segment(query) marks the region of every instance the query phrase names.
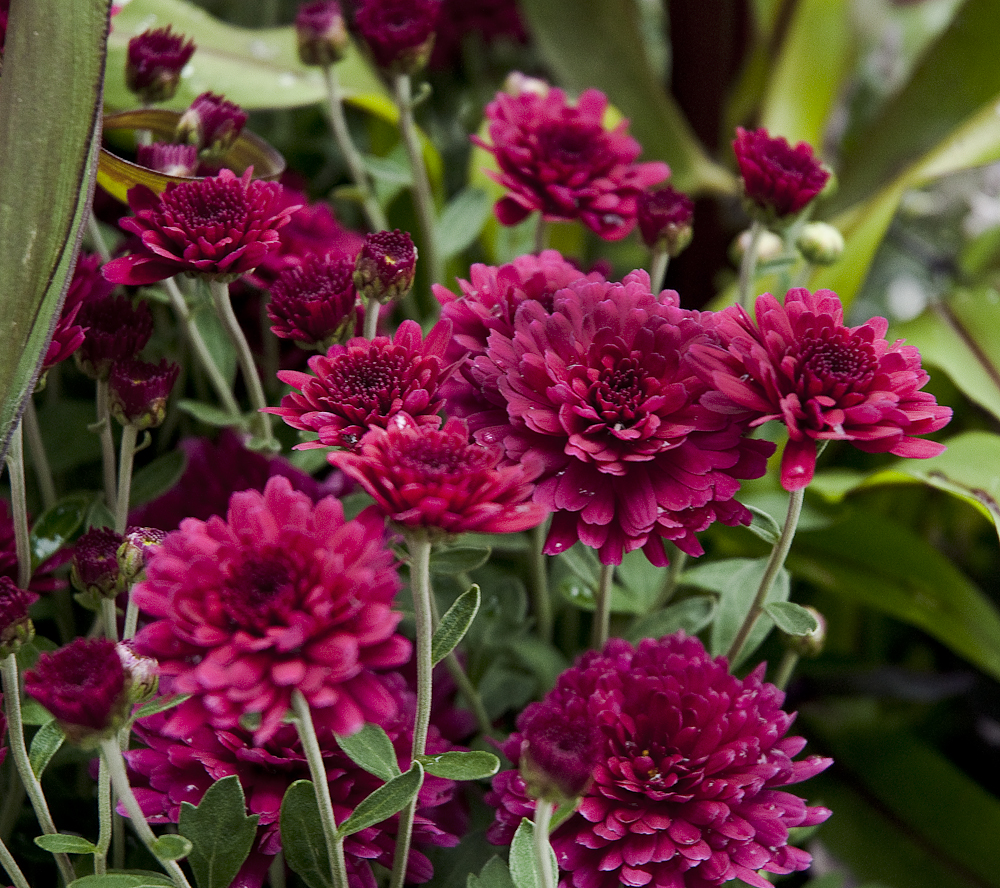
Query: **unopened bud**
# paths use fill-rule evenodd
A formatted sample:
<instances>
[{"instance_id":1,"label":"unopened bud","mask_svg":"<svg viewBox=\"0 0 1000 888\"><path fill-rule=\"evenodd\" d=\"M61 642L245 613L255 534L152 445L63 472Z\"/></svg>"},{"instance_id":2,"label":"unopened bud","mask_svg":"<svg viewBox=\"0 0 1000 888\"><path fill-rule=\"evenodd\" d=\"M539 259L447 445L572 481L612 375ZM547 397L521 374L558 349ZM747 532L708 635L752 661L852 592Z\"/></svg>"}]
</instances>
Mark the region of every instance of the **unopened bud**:
<instances>
[{"instance_id":1,"label":"unopened bud","mask_svg":"<svg viewBox=\"0 0 1000 888\"><path fill-rule=\"evenodd\" d=\"M783 645L801 657L812 658L819 656L825 645L827 630L826 620L820 612L811 606L806 605L805 609L813 615L817 623L817 627L810 634L793 636L783 632L780 635Z\"/></svg>"},{"instance_id":2,"label":"unopened bud","mask_svg":"<svg viewBox=\"0 0 1000 888\"><path fill-rule=\"evenodd\" d=\"M299 6L295 19L295 26L299 56L303 64L324 67L332 64L342 59L349 43L347 31L339 0L316 0Z\"/></svg>"},{"instance_id":3,"label":"unopened bud","mask_svg":"<svg viewBox=\"0 0 1000 888\"><path fill-rule=\"evenodd\" d=\"M805 225L797 238L796 245L803 256L808 262L818 265L827 265L835 263L843 255L845 244L843 236L839 230L833 226L822 222L813 222Z\"/></svg>"},{"instance_id":4,"label":"unopened bud","mask_svg":"<svg viewBox=\"0 0 1000 888\"><path fill-rule=\"evenodd\" d=\"M356 261L354 273L354 284L360 296L368 302L386 303L405 296L413 285L417 256L417 252L409 233L397 229L393 231L381 231L369 234L365 237L362 249Z\"/></svg>"},{"instance_id":5,"label":"unopened bud","mask_svg":"<svg viewBox=\"0 0 1000 888\"><path fill-rule=\"evenodd\" d=\"M117 560L121 574L125 582L130 584L141 578L144 573L150 558L160 547L166 537L166 533L156 528L142 527L130 527L127 531L122 542L117 551Z\"/></svg>"}]
</instances>

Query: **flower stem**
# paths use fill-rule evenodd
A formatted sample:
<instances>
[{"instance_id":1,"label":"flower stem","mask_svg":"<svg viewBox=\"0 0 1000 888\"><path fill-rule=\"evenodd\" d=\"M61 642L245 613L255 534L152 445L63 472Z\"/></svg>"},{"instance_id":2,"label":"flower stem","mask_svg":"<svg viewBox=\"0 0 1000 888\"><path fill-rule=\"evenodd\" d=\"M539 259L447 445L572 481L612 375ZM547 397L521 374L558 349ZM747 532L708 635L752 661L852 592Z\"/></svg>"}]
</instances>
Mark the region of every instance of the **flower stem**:
<instances>
[{"instance_id":1,"label":"flower stem","mask_svg":"<svg viewBox=\"0 0 1000 888\"><path fill-rule=\"evenodd\" d=\"M614 566L609 564L602 564L599 585L596 598L594 620L592 630L592 647L596 650L600 650L608 640L610 621L610 606L611 592L614 570Z\"/></svg>"},{"instance_id":2,"label":"flower stem","mask_svg":"<svg viewBox=\"0 0 1000 888\"><path fill-rule=\"evenodd\" d=\"M668 542L671 558L666 575L652 610L657 610L665 606L671 599L677 590L679 579L687 560L687 554Z\"/></svg>"},{"instance_id":3,"label":"flower stem","mask_svg":"<svg viewBox=\"0 0 1000 888\"><path fill-rule=\"evenodd\" d=\"M547 557L543 552L549 523L548 519L530 531L532 547L531 554L531 593L538 637L546 641L551 641L553 629L553 615L548 583L548 566Z\"/></svg>"},{"instance_id":4,"label":"flower stem","mask_svg":"<svg viewBox=\"0 0 1000 888\"><path fill-rule=\"evenodd\" d=\"M115 531L119 534L124 534L127 524L129 501L136 441L137 437L137 427L130 423L123 426L121 435L116 507L115 512Z\"/></svg>"},{"instance_id":5,"label":"flower stem","mask_svg":"<svg viewBox=\"0 0 1000 888\"><path fill-rule=\"evenodd\" d=\"M423 532L415 531L406 535L407 546L411 557L410 572L415 621L417 680L417 697L412 749L412 759L425 753L432 701L432 652L433 616L429 567L431 550L431 542ZM390 888L402 888L405 879L417 803L415 799L403 809L400 815Z\"/></svg>"},{"instance_id":6,"label":"flower stem","mask_svg":"<svg viewBox=\"0 0 1000 888\"><path fill-rule=\"evenodd\" d=\"M117 500L116 471L114 445L109 407L109 384L107 378L96 380L96 405L97 425L100 437L102 456L103 478L106 503L110 509Z\"/></svg>"},{"instance_id":7,"label":"flower stem","mask_svg":"<svg viewBox=\"0 0 1000 888\"><path fill-rule=\"evenodd\" d=\"M19 678L15 654L11 653L2 662L2 686L8 725L9 744L17 771L30 800L42 831L47 834L57 834L40 782L32 770L25 742L21 714ZM64 853L53 853L64 883L68 885L76 877L68 856Z\"/></svg>"},{"instance_id":8,"label":"flower stem","mask_svg":"<svg viewBox=\"0 0 1000 888\"><path fill-rule=\"evenodd\" d=\"M553 803L544 799L538 799L536 803L534 821L534 846L537 870L539 874L539 888L555 888L555 874L552 869L552 865L549 836L551 819L555 807Z\"/></svg>"},{"instance_id":9,"label":"flower stem","mask_svg":"<svg viewBox=\"0 0 1000 888\"><path fill-rule=\"evenodd\" d=\"M384 213L376 198L361 156L353 142L347 124L343 108L343 97L335 65L325 65L324 70L328 96L328 104L332 131L346 163L352 179L360 194L363 208L368 224L372 230L378 231L387 229L387 221Z\"/></svg>"},{"instance_id":10,"label":"flower stem","mask_svg":"<svg viewBox=\"0 0 1000 888\"><path fill-rule=\"evenodd\" d=\"M726 656L731 666L737 662L740 653L757 620L763 611L766 600L775 579L784 564L794 538L804 499L804 488L791 491L785 522L780 536L773 548L755 597L749 610Z\"/></svg>"},{"instance_id":11,"label":"flower stem","mask_svg":"<svg viewBox=\"0 0 1000 888\"><path fill-rule=\"evenodd\" d=\"M101 608L102 618L104 625L106 638L113 642L118 642L117 629L117 619L118 613L115 598L101 597Z\"/></svg>"},{"instance_id":12,"label":"flower stem","mask_svg":"<svg viewBox=\"0 0 1000 888\"><path fill-rule=\"evenodd\" d=\"M751 224L748 242L741 261L738 282L738 304L742 306L749 311L752 298L751 292L755 277L760 240L764 232L764 226L760 221L755 219Z\"/></svg>"},{"instance_id":13,"label":"flower stem","mask_svg":"<svg viewBox=\"0 0 1000 888\"><path fill-rule=\"evenodd\" d=\"M534 254L539 254L546 249L548 242L548 236L550 227L540 212L534 234Z\"/></svg>"},{"instance_id":14,"label":"flower stem","mask_svg":"<svg viewBox=\"0 0 1000 888\"><path fill-rule=\"evenodd\" d=\"M0 865L7 873L14 885L14 888L30 888L30 886L4 842L0 839Z\"/></svg>"},{"instance_id":15,"label":"flower stem","mask_svg":"<svg viewBox=\"0 0 1000 888\"><path fill-rule=\"evenodd\" d=\"M100 747L102 756L107 765L111 781L115 791L127 810L134 829L146 847L160 863L171 878L177 888L191 888L190 884L176 861L159 859L155 850L156 837L149 826L129 783L123 756L116 738L109 738L101 741Z\"/></svg>"},{"instance_id":16,"label":"flower stem","mask_svg":"<svg viewBox=\"0 0 1000 888\"><path fill-rule=\"evenodd\" d=\"M44 509L48 509L55 505L57 498L51 467L47 455L39 424L37 412L33 397L27 400L22 418L22 423L41 496Z\"/></svg>"},{"instance_id":17,"label":"flower stem","mask_svg":"<svg viewBox=\"0 0 1000 888\"><path fill-rule=\"evenodd\" d=\"M107 870L107 854L111 845L114 803L109 771L106 761L101 757L99 764L97 795L98 799L99 829L97 850L94 854L94 869L96 875L104 875Z\"/></svg>"},{"instance_id":18,"label":"flower stem","mask_svg":"<svg viewBox=\"0 0 1000 888\"><path fill-rule=\"evenodd\" d=\"M195 354L200 365L207 375L212 386L227 412L232 415L234 424L243 424L240 408L227 381L216 364L199 330L194 322L192 314L174 278L167 278L164 283L173 309L183 324L186 336Z\"/></svg>"},{"instance_id":19,"label":"flower stem","mask_svg":"<svg viewBox=\"0 0 1000 888\"><path fill-rule=\"evenodd\" d=\"M348 880L342 839L338 835L329 787L329 782L312 718L308 702L299 690L295 689L292 693L292 708L296 718L296 727L305 753L317 800L322 825L326 839L330 869L334 888L348 888Z\"/></svg>"},{"instance_id":20,"label":"flower stem","mask_svg":"<svg viewBox=\"0 0 1000 888\"><path fill-rule=\"evenodd\" d=\"M364 323L363 336L370 341L374 339L377 335L379 316L380 303L374 299L370 299L365 302L364 311Z\"/></svg>"},{"instance_id":21,"label":"flower stem","mask_svg":"<svg viewBox=\"0 0 1000 888\"><path fill-rule=\"evenodd\" d=\"M790 649L786 649L778 666L773 684L781 690L785 690L800 659L800 655L795 651Z\"/></svg>"},{"instance_id":22,"label":"flower stem","mask_svg":"<svg viewBox=\"0 0 1000 888\"><path fill-rule=\"evenodd\" d=\"M14 528L17 565L17 583L20 588L27 589L31 576L30 532L28 523L21 423L17 423L13 430L5 459L10 484L12 517Z\"/></svg>"},{"instance_id":23,"label":"flower stem","mask_svg":"<svg viewBox=\"0 0 1000 888\"><path fill-rule=\"evenodd\" d=\"M651 259L650 275L651 283L651 293L656 294L661 291L669 263L670 256L667 250L663 247L657 247L653 252Z\"/></svg>"},{"instance_id":24,"label":"flower stem","mask_svg":"<svg viewBox=\"0 0 1000 888\"><path fill-rule=\"evenodd\" d=\"M429 272L430 283L442 283L445 277L444 267L438 252L433 197L419 137L413 116L412 83L409 74L398 74L394 80L395 99L400 113L399 126L412 170L414 202L423 237L423 252Z\"/></svg>"},{"instance_id":25,"label":"flower stem","mask_svg":"<svg viewBox=\"0 0 1000 888\"><path fill-rule=\"evenodd\" d=\"M209 279L209 286L216 312L237 352L238 361L240 365L253 407L257 412L253 423L258 427L264 448L275 451L281 448L273 435L270 414L259 412L268 407L268 405L250 347L236 317L232 307L228 284L214 279Z\"/></svg>"}]
</instances>

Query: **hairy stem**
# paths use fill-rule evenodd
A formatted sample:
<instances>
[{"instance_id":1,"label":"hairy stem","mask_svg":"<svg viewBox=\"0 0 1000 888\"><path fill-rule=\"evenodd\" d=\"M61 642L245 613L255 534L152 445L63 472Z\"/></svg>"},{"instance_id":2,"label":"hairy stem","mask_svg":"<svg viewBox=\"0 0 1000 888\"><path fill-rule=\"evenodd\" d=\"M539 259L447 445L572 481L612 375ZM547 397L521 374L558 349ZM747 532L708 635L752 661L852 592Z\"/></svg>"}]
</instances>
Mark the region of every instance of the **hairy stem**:
<instances>
[{"instance_id":1,"label":"hairy stem","mask_svg":"<svg viewBox=\"0 0 1000 888\"><path fill-rule=\"evenodd\" d=\"M34 398L30 396L26 403L24 412L22 416L22 423L32 463L42 499L43 507L47 510L56 504L57 496L52 473L40 428Z\"/></svg>"},{"instance_id":2,"label":"hairy stem","mask_svg":"<svg viewBox=\"0 0 1000 888\"><path fill-rule=\"evenodd\" d=\"M738 282L738 304L742 306L749 311L751 306L752 298L751 292L755 277L760 241L764 231L764 226L760 221L755 220L751 223L749 239L741 261Z\"/></svg>"},{"instance_id":3,"label":"hairy stem","mask_svg":"<svg viewBox=\"0 0 1000 888\"><path fill-rule=\"evenodd\" d=\"M31 888L25 877L4 842L0 839L0 865L10 878L14 884L14 888Z\"/></svg>"},{"instance_id":4,"label":"hairy stem","mask_svg":"<svg viewBox=\"0 0 1000 888\"><path fill-rule=\"evenodd\" d=\"M30 545L30 535L28 521L21 424L19 422L13 430L5 459L11 491L11 507L15 538L15 549L17 561L17 583L20 588L27 589L30 582L32 571Z\"/></svg>"},{"instance_id":5,"label":"hairy stem","mask_svg":"<svg viewBox=\"0 0 1000 888\"><path fill-rule=\"evenodd\" d=\"M109 406L110 397L108 379L97 379L96 386L96 425L100 436L104 490L106 504L112 509L117 500L116 469L114 446Z\"/></svg>"},{"instance_id":6,"label":"hairy stem","mask_svg":"<svg viewBox=\"0 0 1000 888\"><path fill-rule=\"evenodd\" d=\"M549 835L552 816L555 807L553 803L544 799L537 799L536 804L534 822L534 846L537 870L539 875L539 888L555 888L556 883L552 865Z\"/></svg>"},{"instance_id":7,"label":"hairy stem","mask_svg":"<svg viewBox=\"0 0 1000 888\"><path fill-rule=\"evenodd\" d=\"M651 293L656 294L661 291L669 263L670 255L664 247L656 247L652 253L650 270L651 288Z\"/></svg>"},{"instance_id":8,"label":"hairy stem","mask_svg":"<svg viewBox=\"0 0 1000 888\"><path fill-rule=\"evenodd\" d=\"M553 613L548 581L548 560L543 551L550 521L546 520L530 531L531 539L531 595L538 637L546 641L551 641L553 629Z\"/></svg>"},{"instance_id":9,"label":"hairy stem","mask_svg":"<svg viewBox=\"0 0 1000 888\"><path fill-rule=\"evenodd\" d=\"M614 570L614 566L609 564L603 564L601 570L595 605L594 619L592 629L592 641L591 646L596 650L601 650L608 639L610 623L610 606L611 592Z\"/></svg>"}]
</instances>

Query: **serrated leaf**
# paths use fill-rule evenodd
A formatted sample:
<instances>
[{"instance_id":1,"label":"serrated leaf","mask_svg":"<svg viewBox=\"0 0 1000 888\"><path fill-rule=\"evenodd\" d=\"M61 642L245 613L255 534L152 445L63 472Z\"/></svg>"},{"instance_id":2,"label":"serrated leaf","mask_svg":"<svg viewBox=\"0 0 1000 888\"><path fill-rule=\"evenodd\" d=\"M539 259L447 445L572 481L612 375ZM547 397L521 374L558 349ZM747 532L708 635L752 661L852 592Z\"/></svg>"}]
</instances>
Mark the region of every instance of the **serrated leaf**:
<instances>
[{"instance_id":1,"label":"serrated leaf","mask_svg":"<svg viewBox=\"0 0 1000 888\"><path fill-rule=\"evenodd\" d=\"M82 525L93 498L88 494L73 494L62 499L39 516L32 527L30 533L31 560L33 570L61 549L73 536Z\"/></svg>"},{"instance_id":2,"label":"serrated leaf","mask_svg":"<svg viewBox=\"0 0 1000 888\"><path fill-rule=\"evenodd\" d=\"M184 836L167 833L160 836L153 842L151 850L158 859L164 861L175 861L185 858L192 851L193 843Z\"/></svg>"},{"instance_id":3,"label":"serrated leaf","mask_svg":"<svg viewBox=\"0 0 1000 888\"><path fill-rule=\"evenodd\" d=\"M229 427L243 423L242 417L235 416L227 411L214 405L189 399L182 399L177 402L177 406L180 411L189 415L207 425L215 427Z\"/></svg>"},{"instance_id":4,"label":"serrated leaf","mask_svg":"<svg viewBox=\"0 0 1000 888\"><path fill-rule=\"evenodd\" d=\"M136 506L151 501L171 489L179 480L187 465L187 457L184 450L177 448L157 458L133 474L130 492L130 506Z\"/></svg>"},{"instance_id":5,"label":"serrated leaf","mask_svg":"<svg viewBox=\"0 0 1000 888\"><path fill-rule=\"evenodd\" d=\"M498 856L493 856L483 867L479 875L469 873L467 877L466 888L515 888L508 866Z\"/></svg>"},{"instance_id":6,"label":"serrated leaf","mask_svg":"<svg viewBox=\"0 0 1000 888\"><path fill-rule=\"evenodd\" d=\"M364 799L354 810L348 818L338 825L338 838L344 838L381 822L401 810L415 798L423 781L424 769L418 760L409 770L380 787Z\"/></svg>"},{"instance_id":7,"label":"serrated leaf","mask_svg":"<svg viewBox=\"0 0 1000 888\"><path fill-rule=\"evenodd\" d=\"M460 596L443 616L432 638L431 651L432 664L436 665L448 655L463 638L478 612L481 602L480 588L475 584Z\"/></svg>"},{"instance_id":8,"label":"serrated leaf","mask_svg":"<svg viewBox=\"0 0 1000 888\"><path fill-rule=\"evenodd\" d=\"M29 754L29 762L36 777L41 778L46 767L62 745L65 739L65 734L54 719L41 726L32 739Z\"/></svg>"},{"instance_id":9,"label":"serrated leaf","mask_svg":"<svg viewBox=\"0 0 1000 888\"><path fill-rule=\"evenodd\" d=\"M34 842L44 850L54 853L81 854L92 854L98 850L93 843L80 836L61 834L49 834L35 837Z\"/></svg>"},{"instance_id":10,"label":"serrated leaf","mask_svg":"<svg viewBox=\"0 0 1000 888\"><path fill-rule=\"evenodd\" d=\"M698 633L710 623L716 611L716 602L707 596L697 596L683 600L661 610L639 617L629 628L624 637L635 643L644 638L659 638L682 630L691 635Z\"/></svg>"},{"instance_id":11,"label":"serrated leaf","mask_svg":"<svg viewBox=\"0 0 1000 888\"><path fill-rule=\"evenodd\" d=\"M479 780L495 775L499 769L500 762L497 756L485 751L473 750L471 751L453 751L431 756L420 756L418 759L428 774L456 781Z\"/></svg>"},{"instance_id":12,"label":"serrated leaf","mask_svg":"<svg viewBox=\"0 0 1000 888\"><path fill-rule=\"evenodd\" d=\"M104 875L90 875L74 880L68 888L165 888L174 888L173 882L157 873L143 871L112 872Z\"/></svg>"},{"instance_id":13,"label":"serrated leaf","mask_svg":"<svg viewBox=\"0 0 1000 888\"><path fill-rule=\"evenodd\" d=\"M250 852L255 838L259 815L247 816L244 793L237 775L230 775L214 783L205 794L198 807L182 802L178 827L181 836L190 842L191 846L187 853L189 863L200 888L228 888Z\"/></svg>"},{"instance_id":14,"label":"serrated leaf","mask_svg":"<svg viewBox=\"0 0 1000 888\"><path fill-rule=\"evenodd\" d=\"M818 621L813 613L804 607L793 602L773 602L765 605L764 610L772 619L779 630L791 636L807 636L817 631L819 627Z\"/></svg>"},{"instance_id":15,"label":"serrated leaf","mask_svg":"<svg viewBox=\"0 0 1000 888\"><path fill-rule=\"evenodd\" d=\"M446 205L437 221L437 234L440 253L444 260L459 254L474 242L479 235L491 212L491 201L485 190L474 186L467 186L458 192Z\"/></svg>"},{"instance_id":16,"label":"serrated leaf","mask_svg":"<svg viewBox=\"0 0 1000 888\"><path fill-rule=\"evenodd\" d=\"M521 822L516 832L510 848L510 858L509 863L511 876L517 888L543 888L534 847L534 824L526 816ZM558 875L558 867L554 852L548 842L548 850L551 856L551 870L554 875Z\"/></svg>"},{"instance_id":17,"label":"serrated leaf","mask_svg":"<svg viewBox=\"0 0 1000 888\"><path fill-rule=\"evenodd\" d=\"M468 572L482 566L489 558L492 550L488 547L464 545L458 545L432 551L429 570L434 574L455 575Z\"/></svg>"},{"instance_id":18,"label":"serrated leaf","mask_svg":"<svg viewBox=\"0 0 1000 888\"><path fill-rule=\"evenodd\" d=\"M191 697L187 694L178 694L167 697L160 696L153 699L142 705L137 711L134 716L137 720L143 718L166 711L179 705Z\"/></svg>"},{"instance_id":19,"label":"serrated leaf","mask_svg":"<svg viewBox=\"0 0 1000 888\"><path fill-rule=\"evenodd\" d=\"M348 736L336 735L338 744L347 756L357 765L387 783L401 774L395 750L389 737L381 727L368 722L358 731Z\"/></svg>"},{"instance_id":20,"label":"serrated leaf","mask_svg":"<svg viewBox=\"0 0 1000 888\"><path fill-rule=\"evenodd\" d=\"M327 844L322 825L314 786L310 780L298 780L289 787L282 801L280 812L280 831L284 855L289 867L301 877L310 888L334 888L331 875Z\"/></svg>"}]
</instances>

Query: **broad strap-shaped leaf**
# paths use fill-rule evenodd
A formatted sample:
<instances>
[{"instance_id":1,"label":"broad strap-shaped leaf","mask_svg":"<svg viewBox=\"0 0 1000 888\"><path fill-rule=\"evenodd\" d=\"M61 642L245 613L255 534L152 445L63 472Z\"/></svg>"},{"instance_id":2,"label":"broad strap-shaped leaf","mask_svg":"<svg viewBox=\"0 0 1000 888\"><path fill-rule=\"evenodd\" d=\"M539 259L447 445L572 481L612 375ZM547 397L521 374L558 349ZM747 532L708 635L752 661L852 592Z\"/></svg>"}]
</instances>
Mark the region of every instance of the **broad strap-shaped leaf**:
<instances>
[{"instance_id":1,"label":"broad strap-shaped leaf","mask_svg":"<svg viewBox=\"0 0 1000 888\"><path fill-rule=\"evenodd\" d=\"M0 456L5 454L12 430L34 385L75 262L83 225L91 203L98 138L110 0L65 3L59 0L12 3L6 37L3 74L0 78L0 158L4 159L0 190L0 353Z\"/></svg>"},{"instance_id":2,"label":"broad strap-shaped leaf","mask_svg":"<svg viewBox=\"0 0 1000 888\"><path fill-rule=\"evenodd\" d=\"M197 807L182 801L179 822L179 835L190 843L190 849L184 852L193 871L199 888L228 888L249 854L255 838L259 815L247 815L243 790L237 775L230 775L214 783L208 790Z\"/></svg>"}]
</instances>

